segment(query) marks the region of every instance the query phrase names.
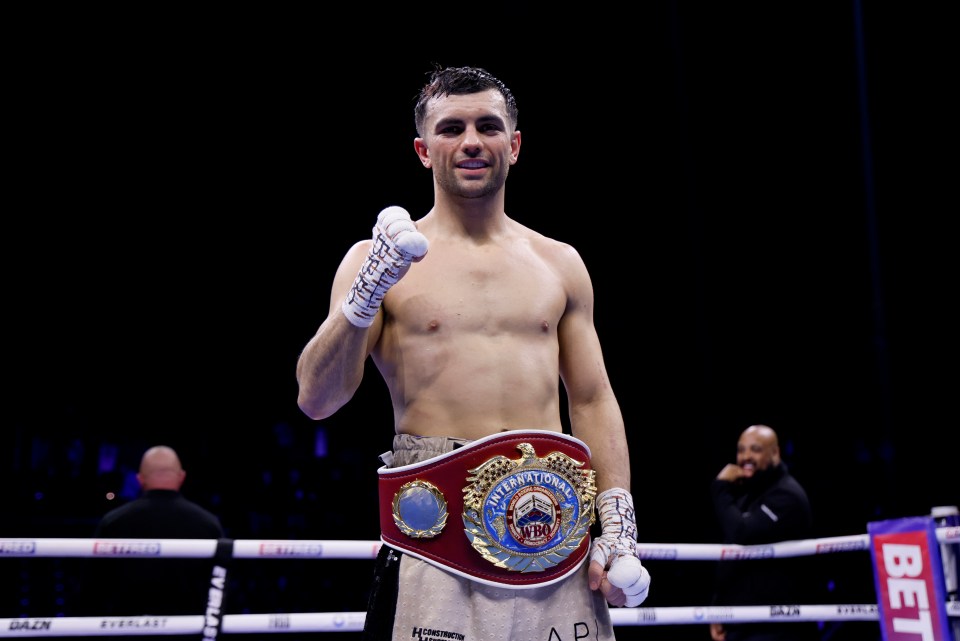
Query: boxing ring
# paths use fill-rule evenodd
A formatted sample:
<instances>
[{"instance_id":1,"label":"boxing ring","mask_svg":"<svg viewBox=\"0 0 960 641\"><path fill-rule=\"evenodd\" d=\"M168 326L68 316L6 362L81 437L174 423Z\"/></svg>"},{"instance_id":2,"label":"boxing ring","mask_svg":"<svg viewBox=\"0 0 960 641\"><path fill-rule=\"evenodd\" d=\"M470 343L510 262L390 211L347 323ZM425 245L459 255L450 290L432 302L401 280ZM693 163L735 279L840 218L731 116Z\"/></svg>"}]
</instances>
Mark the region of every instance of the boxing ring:
<instances>
[{"instance_id":1,"label":"boxing ring","mask_svg":"<svg viewBox=\"0 0 960 641\"><path fill-rule=\"evenodd\" d=\"M374 559L382 543L378 541L320 540L261 540L18 538L0 538L0 558L20 557L155 558L209 558L214 560L208 602L204 614L185 616L40 617L0 618L1 638L192 635L212 640L224 635L259 633L316 633L361 632L366 612L222 614L230 559L287 559L291 560ZM610 613L614 626L637 626L721 623L828 621L880 621L880 607L874 603L856 604L733 606L696 606L611 608ZM641 559L663 561L748 561L753 558L781 558L870 551L871 535L863 534L744 546L721 544L637 544ZM960 641L960 602L957 598L956 551L960 546L960 524L938 525L934 529L944 560L941 568L950 598L943 604L956 641Z\"/></svg>"}]
</instances>

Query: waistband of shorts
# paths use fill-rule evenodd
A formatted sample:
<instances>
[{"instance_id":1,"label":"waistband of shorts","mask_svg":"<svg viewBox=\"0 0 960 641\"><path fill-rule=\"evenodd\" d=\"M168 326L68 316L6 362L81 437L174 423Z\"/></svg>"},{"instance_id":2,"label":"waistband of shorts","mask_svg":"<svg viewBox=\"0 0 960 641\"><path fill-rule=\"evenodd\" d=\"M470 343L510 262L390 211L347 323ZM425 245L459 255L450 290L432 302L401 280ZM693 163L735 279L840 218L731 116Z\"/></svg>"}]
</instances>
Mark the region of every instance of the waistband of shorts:
<instances>
[{"instance_id":1,"label":"waistband of shorts","mask_svg":"<svg viewBox=\"0 0 960 641\"><path fill-rule=\"evenodd\" d=\"M590 452L586 443L564 433L541 430L510 430L469 442L462 447L418 463L391 468L385 465L378 470L379 482L381 538L385 544L472 580L501 587L519 588L538 587L558 581L575 572L586 559L590 544L589 526L594 523L595 473L590 467Z\"/></svg>"},{"instance_id":2,"label":"waistband of shorts","mask_svg":"<svg viewBox=\"0 0 960 641\"><path fill-rule=\"evenodd\" d=\"M396 467L417 462L421 462L433 457L448 453L453 450L463 446L470 442L468 439L437 436L420 436L402 433L393 436L392 450L382 453L379 457L386 467Z\"/></svg>"}]
</instances>

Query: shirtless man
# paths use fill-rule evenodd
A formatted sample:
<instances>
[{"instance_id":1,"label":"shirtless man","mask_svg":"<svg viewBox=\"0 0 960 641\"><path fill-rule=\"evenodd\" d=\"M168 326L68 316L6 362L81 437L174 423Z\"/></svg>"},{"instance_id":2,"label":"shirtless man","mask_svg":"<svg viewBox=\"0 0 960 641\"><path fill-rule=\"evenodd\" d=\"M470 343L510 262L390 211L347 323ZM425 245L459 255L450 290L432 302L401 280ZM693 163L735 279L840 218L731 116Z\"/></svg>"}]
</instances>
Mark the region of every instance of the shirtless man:
<instances>
[{"instance_id":1,"label":"shirtless man","mask_svg":"<svg viewBox=\"0 0 960 641\"><path fill-rule=\"evenodd\" d=\"M407 639L430 630L445 638L538 640L578 638L614 639L607 605L637 607L646 597L650 578L636 554L636 524L630 487L630 463L621 411L609 380L593 318L594 293L584 261L572 246L543 236L505 214L505 180L519 156L521 141L515 97L501 81L478 67L436 69L421 92L415 108L415 152L434 178L433 208L414 222L400 206L381 211L371 239L358 242L347 252L335 274L328 315L297 361L298 407L315 421L331 416L351 399L361 383L366 358L370 355L390 390L394 412L393 451L384 454L385 468L412 465L512 430L562 431L559 381L565 385L572 439L586 444L596 483L596 508L602 533L589 544L589 559L563 578L542 586L502 587L495 581L477 581L386 544L381 548L365 626L365 639ZM450 522L444 535L464 538L458 523Z\"/></svg>"}]
</instances>

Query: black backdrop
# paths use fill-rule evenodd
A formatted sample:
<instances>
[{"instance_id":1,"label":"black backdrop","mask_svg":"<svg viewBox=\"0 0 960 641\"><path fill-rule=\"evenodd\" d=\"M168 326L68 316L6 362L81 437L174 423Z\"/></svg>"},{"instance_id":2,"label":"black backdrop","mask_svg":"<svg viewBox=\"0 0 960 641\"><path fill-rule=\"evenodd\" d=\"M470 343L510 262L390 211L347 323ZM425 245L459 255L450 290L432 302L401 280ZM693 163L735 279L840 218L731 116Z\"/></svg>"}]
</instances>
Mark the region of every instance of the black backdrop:
<instances>
[{"instance_id":1,"label":"black backdrop","mask_svg":"<svg viewBox=\"0 0 960 641\"><path fill-rule=\"evenodd\" d=\"M7 280L3 473L14 497L0 528L6 536L87 536L145 447L162 441L178 448L189 473L185 493L219 511L232 538L376 539L375 456L390 446L391 418L388 396L374 369L350 406L318 425L296 409L295 358L324 316L332 273L350 243L367 236L379 209L397 203L422 216L431 205L430 177L413 154L413 98L434 63L483 65L510 85L519 100L523 150L508 182L507 214L578 248L594 276L597 326L628 427L641 539L650 542L716 542L706 491L746 425L764 421L779 430L787 463L811 494L821 535L863 534L870 520L925 514L934 505L959 503L952 403L956 388L955 254L950 234L955 126L948 109L948 44L939 35L943 18L924 9L842 3L721 5L656 2L625 12L602 5L560 14L522 3L458 9L430 5L365 12L354 6L336 19L317 9L199 15L79 13L22 17L12 80L5 263ZM233 597L237 611L361 611L368 571L337 562L277 562L267 577L245 565L250 596ZM656 564L651 606L706 603L710 573L702 564ZM873 600L869 562L832 559L825 572L840 603ZM0 615L68 613L70 599L47 603L32 569L22 570L30 606L4 604ZM327 456L316 456L318 428L325 437Z\"/></svg>"}]
</instances>

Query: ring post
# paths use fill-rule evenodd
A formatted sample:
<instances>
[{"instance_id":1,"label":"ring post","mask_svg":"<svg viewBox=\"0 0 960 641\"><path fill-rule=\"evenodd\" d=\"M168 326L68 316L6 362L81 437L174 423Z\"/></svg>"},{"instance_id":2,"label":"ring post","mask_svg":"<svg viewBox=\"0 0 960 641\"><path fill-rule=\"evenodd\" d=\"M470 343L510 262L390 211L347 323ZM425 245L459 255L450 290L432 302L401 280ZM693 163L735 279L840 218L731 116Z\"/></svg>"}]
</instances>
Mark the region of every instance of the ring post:
<instances>
[{"instance_id":1,"label":"ring post","mask_svg":"<svg viewBox=\"0 0 960 641\"><path fill-rule=\"evenodd\" d=\"M946 590L935 523L932 516L895 519L868 523L876 591L879 607L881 632L884 641L954 641L946 608Z\"/></svg>"}]
</instances>

